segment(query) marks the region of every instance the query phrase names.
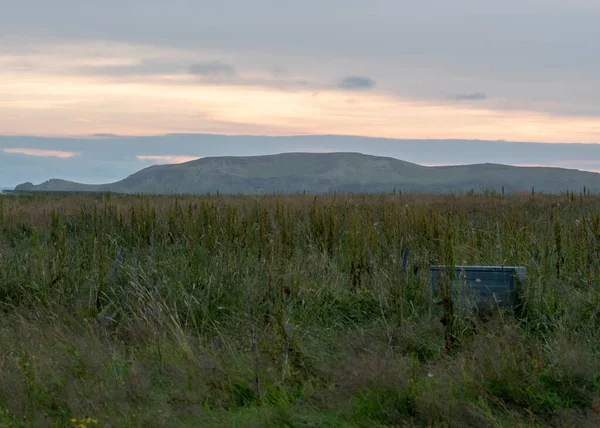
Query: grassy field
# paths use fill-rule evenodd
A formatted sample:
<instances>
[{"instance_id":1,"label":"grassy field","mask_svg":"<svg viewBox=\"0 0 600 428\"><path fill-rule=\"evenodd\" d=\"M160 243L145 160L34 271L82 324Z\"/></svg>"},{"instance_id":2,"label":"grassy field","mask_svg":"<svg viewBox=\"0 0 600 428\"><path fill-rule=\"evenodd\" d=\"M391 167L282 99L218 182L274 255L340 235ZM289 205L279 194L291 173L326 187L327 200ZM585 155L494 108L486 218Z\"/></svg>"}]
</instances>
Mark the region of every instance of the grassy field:
<instances>
[{"instance_id":1,"label":"grassy field","mask_svg":"<svg viewBox=\"0 0 600 428\"><path fill-rule=\"evenodd\" d=\"M598 426L600 422L600 197L585 195L487 195L440 196L424 195L209 197L78 196L0 196L0 427L51 426L71 427L286 426ZM522 265L528 268L523 304L514 312L499 309L483 318L457 311L449 313L429 299L429 265L436 264ZM408 248L407 266L401 262Z\"/></svg>"}]
</instances>

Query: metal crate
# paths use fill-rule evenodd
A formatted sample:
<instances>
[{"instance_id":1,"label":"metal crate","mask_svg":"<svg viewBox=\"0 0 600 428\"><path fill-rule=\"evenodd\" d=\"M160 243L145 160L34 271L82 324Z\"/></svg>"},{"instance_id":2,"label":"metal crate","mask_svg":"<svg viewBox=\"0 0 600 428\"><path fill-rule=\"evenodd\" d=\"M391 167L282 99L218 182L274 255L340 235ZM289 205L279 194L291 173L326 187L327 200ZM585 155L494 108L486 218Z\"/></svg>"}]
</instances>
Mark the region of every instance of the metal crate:
<instances>
[{"instance_id":1,"label":"metal crate","mask_svg":"<svg viewBox=\"0 0 600 428\"><path fill-rule=\"evenodd\" d=\"M451 295L454 300L475 304L479 307L488 307L496 304L503 307L514 307L517 302L519 293L525 282L526 268L515 266L455 266L456 279L451 286ZM431 295L432 301L436 298L448 267L444 266L430 266L431 278Z\"/></svg>"}]
</instances>

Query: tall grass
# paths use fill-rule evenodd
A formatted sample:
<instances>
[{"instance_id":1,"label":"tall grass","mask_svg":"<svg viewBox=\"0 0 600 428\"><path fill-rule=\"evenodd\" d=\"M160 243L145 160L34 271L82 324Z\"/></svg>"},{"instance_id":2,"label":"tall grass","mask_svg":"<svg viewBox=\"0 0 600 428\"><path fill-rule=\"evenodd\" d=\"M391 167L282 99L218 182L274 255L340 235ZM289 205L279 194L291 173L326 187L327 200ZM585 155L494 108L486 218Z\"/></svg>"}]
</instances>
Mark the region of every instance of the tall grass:
<instances>
[{"instance_id":1,"label":"tall grass","mask_svg":"<svg viewBox=\"0 0 600 428\"><path fill-rule=\"evenodd\" d=\"M387 426L547 426L596 426L600 421L600 198L588 194L576 198L571 195L531 195L482 194L454 195L357 195L233 197L76 195L64 196L0 196L0 426L74 426L87 416L98 420L100 426ZM429 265L435 264L526 265L527 275L523 305L518 312L499 310L484 320L429 301Z\"/></svg>"}]
</instances>

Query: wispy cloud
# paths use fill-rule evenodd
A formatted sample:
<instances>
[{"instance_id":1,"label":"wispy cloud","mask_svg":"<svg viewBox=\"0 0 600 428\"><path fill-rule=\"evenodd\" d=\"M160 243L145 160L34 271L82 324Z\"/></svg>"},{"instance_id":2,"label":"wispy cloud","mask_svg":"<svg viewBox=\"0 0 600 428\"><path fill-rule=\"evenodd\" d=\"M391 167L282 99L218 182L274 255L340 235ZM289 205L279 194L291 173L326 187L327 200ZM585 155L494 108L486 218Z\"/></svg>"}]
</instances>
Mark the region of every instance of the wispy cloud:
<instances>
[{"instance_id":1,"label":"wispy cloud","mask_svg":"<svg viewBox=\"0 0 600 428\"><path fill-rule=\"evenodd\" d=\"M451 97L451 99L458 101L482 101L488 99L488 97L485 93L475 92L476 93L461 94L457 94Z\"/></svg>"},{"instance_id":2,"label":"wispy cloud","mask_svg":"<svg viewBox=\"0 0 600 428\"><path fill-rule=\"evenodd\" d=\"M56 150L49 150L30 148L4 148L2 152L13 154L20 154L32 156L45 157L53 157L67 159L81 154L76 152L71 152Z\"/></svg>"},{"instance_id":3,"label":"wispy cloud","mask_svg":"<svg viewBox=\"0 0 600 428\"><path fill-rule=\"evenodd\" d=\"M84 75L120 76L146 76L166 74L180 73L184 71L185 67L175 61L163 59L144 58L137 61L125 64L91 65L84 66L77 69L77 71Z\"/></svg>"},{"instance_id":4,"label":"wispy cloud","mask_svg":"<svg viewBox=\"0 0 600 428\"><path fill-rule=\"evenodd\" d=\"M190 74L190 64L196 64L198 73L230 73L234 62L211 51L186 52L160 48L112 43L104 47L84 44L40 49L26 58L39 65L29 72L15 72L2 66L7 61L19 57L10 53L3 57L0 51L0 133L8 135L88 135L96 133L114 133L124 135L148 135L177 132L186 133L262 134L273 135L308 134L346 134L393 138L503 139L520 141L573 142L600 143L600 116L574 116L545 113L540 105L519 104L508 96L491 102L471 101L439 103L439 91L432 89L434 101L413 96L384 93L390 87L392 91L395 83L381 74L386 83L380 92L370 89L383 84L364 75L344 74L344 67L335 67L323 74L315 73L300 63L285 59L289 72L283 79L272 76L272 58L254 62L241 56L236 59L234 76L203 77ZM174 73L167 76L99 76L80 73L78 68L88 66L131 67L138 64L153 68L144 58L152 58L175 65ZM474 98L469 91L454 89L445 95L461 94ZM501 101L511 102L512 109L497 109ZM445 85L459 89L463 81ZM158 153L140 151L133 154L153 155ZM471 88L488 88L475 82ZM79 148L65 149L76 153Z\"/></svg>"},{"instance_id":5,"label":"wispy cloud","mask_svg":"<svg viewBox=\"0 0 600 428\"><path fill-rule=\"evenodd\" d=\"M339 87L343 89L355 90L360 89L371 89L376 86L376 82L368 77L356 76L347 76L339 82Z\"/></svg>"},{"instance_id":6,"label":"wispy cloud","mask_svg":"<svg viewBox=\"0 0 600 428\"><path fill-rule=\"evenodd\" d=\"M273 77L276 78L287 75L288 74L288 70L284 67L279 65L273 65L271 71Z\"/></svg>"},{"instance_id":7,"label":"wispy cloud","mask_svg":"<svg viewBox=\"0 0 600 428\"><path fill-rule=\"evenodd\" d=\"M216 60L211 62L202 62L196 63L190 66L189 70L191 74L196 75L208 77L225 76L230 77L236 75L236 70L234 66L220 61Z\"/></svg>"},{"instance_id":8,"label":"wispy cloud","mask_svg":"<svg viewBox=\"0 0 600 428\"><path fill-rule=\"evenodd\" d=\"M182 155L137 155L136 158L143 161L149 161L153 162L157 164L177 164L184 163L200 159L199 157L188 156Z\"/></svg>"}]
</instances>

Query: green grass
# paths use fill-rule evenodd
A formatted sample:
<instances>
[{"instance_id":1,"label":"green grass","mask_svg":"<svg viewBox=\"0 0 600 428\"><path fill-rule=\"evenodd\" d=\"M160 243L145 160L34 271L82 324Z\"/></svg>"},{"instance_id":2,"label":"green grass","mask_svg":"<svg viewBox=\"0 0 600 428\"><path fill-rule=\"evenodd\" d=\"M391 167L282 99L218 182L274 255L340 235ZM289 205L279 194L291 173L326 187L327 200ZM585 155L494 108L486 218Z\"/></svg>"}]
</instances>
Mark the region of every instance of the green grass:
<instances>
[{"instance_id":1,"label":"green grass","mask_svg":"<svg viewBox=\"0 0 600 428\"><path fill-rule=\"evenodd\" d=\"M78 426L128 427L133 426L357 426L598 426L600 417L600 198L593 196L503 196L487 195L439 196L424 195L209 197L63 195L0 196L0 426ZM516 313L499 309L484 318L455 313L448 326L441 325L442 308L429 302L429 265L442 263L527 266L527 283L522 305ZM402 249L409 248L408 268L402 269Z\"/></svg>"}]
</instances>

